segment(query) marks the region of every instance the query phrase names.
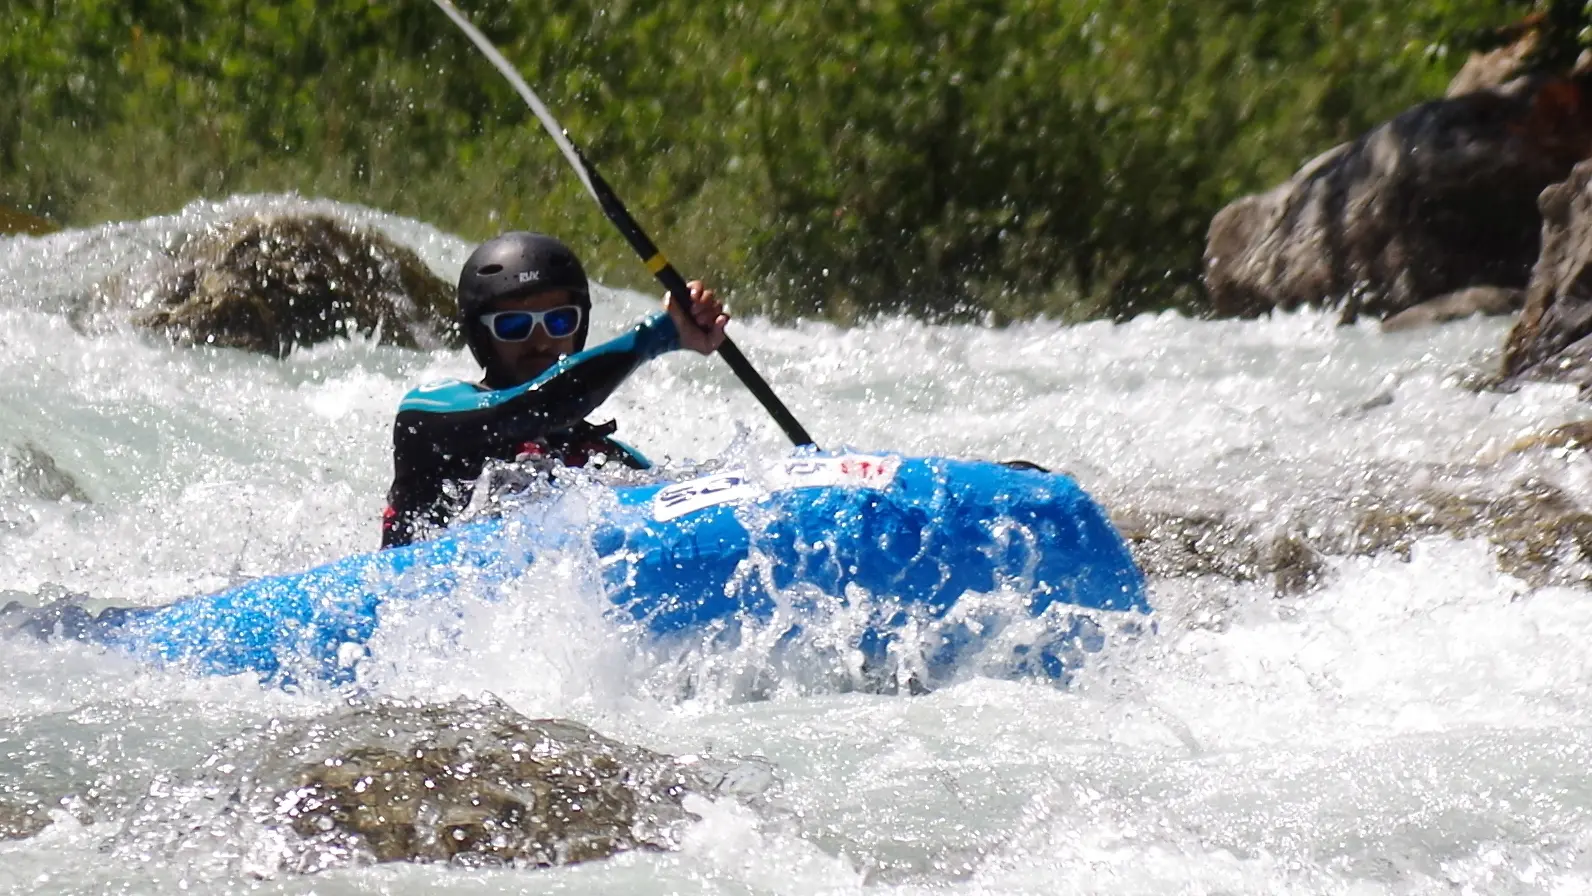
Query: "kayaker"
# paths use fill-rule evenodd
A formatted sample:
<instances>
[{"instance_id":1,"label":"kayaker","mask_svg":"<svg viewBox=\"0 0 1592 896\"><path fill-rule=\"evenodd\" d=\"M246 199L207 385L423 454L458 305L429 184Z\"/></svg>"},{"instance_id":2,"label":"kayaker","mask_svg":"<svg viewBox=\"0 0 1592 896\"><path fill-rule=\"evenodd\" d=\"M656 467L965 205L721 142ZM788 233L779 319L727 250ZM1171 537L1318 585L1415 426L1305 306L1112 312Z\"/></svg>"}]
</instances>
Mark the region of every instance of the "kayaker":
<instances>
[{"instance_id":1,"label":"kayaker","mask_svg":"<svg viewBox=\"0 0 1592 896\"><path fill-rule=\"evenodd\" d=\"M697 281L690 283L693 304L689 313L665 296L664 308L619 337L586 351L591 304L587 277L577 257L564 243L547 235L510 231L480 245L464 264L457 290L459 321L466 343L484 372L480 383L452 380L416 387L401 401L393 431L394 475L382 524L382 547L403 546L443 528L468 504L473 487L488 461L534 460L578 467L601 462L643 470L650 465L644 457L613 437L615 422L595 424L585 421L639 365L671 350L688 349L709 355L723 343L728 315L714 293Z\"/></svg>"}]
</instances>

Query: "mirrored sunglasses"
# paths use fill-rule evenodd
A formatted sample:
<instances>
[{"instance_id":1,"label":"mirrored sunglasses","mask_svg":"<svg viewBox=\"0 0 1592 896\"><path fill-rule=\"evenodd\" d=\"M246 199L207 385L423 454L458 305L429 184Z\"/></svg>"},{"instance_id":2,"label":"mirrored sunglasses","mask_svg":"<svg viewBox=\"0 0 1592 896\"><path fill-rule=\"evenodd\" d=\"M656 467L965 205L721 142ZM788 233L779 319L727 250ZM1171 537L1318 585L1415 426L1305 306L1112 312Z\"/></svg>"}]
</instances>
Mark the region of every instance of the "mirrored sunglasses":
<instances>
[{"instance_id":1,"label":"mirrored sunglasses","mask_svg":"<svg viewBox=\"0 0 1592 896\"><path fill-rule=\"evenodd\" d=\"M563 338L573 335L580 326L584 310L578 305L565 305L542 311L530 311L520 310L495 312L481 315L479 319L497 340L507 342L516 342L528 340L539 323L551 338Z\"/></svg>"}]
</instances>

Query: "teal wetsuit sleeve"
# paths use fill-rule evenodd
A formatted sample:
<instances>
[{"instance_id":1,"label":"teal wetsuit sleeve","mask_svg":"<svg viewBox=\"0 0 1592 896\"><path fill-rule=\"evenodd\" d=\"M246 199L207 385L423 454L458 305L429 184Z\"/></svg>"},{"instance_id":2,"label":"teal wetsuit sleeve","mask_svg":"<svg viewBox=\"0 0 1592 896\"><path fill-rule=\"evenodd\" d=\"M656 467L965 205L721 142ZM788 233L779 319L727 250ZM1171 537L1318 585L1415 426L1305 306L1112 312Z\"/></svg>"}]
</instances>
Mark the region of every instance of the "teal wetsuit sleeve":
<instances>
[{"instance_id":1,"label":"teal wetsuit sleeve","mask_svg":"<svg viewBox=\"0 0 1592 896\"><path fill-rule=\"evenodd\" d=\"M538 437L551 430L562 429L584 418L605 401L641 364L680 347L678 333L672 320L666 314L658 313L619 337L559 361L536 379L517 387L485 393L489 407L514 407L537 432L527 437Z\"/></svg>"},{"instance_id":2,"label":"teal wetsuit sleeve","mask_svg":"<svg viewBox=\"0 0 1592 896\"><path fill-rule=\"evenodd\" d=\"M521 386L486 394L509 396L503 400L510 400L515 394L546 388L549 383L585 365L606 367L606 359L613 357L635 359L626 375L642 363L666 353L680 348L678 331L672 319L665 313L660 312L652 316L625 333L595 348L578 353L562 360L534 380Z\"/></svg>"}]
</instances>

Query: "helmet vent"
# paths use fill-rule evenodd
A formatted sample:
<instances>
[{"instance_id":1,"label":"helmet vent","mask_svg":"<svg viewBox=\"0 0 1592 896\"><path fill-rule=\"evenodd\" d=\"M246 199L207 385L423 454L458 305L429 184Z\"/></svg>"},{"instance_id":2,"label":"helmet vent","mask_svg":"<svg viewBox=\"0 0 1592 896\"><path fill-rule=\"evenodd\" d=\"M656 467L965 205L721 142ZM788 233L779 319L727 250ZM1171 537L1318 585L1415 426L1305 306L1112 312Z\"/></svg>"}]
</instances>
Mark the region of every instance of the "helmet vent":
<instances>
[{"instance_id":1,"label":"helmet vent","mask_svg":"<svg viewBox=\"0 0 1592 896\"><path fill-rule=\"evenodd\" d=\"M488 264L477 269L477 274L483 276L488 276L496 274L503 270L503 266L499 264Z\"/></svg>"}]
</instances>

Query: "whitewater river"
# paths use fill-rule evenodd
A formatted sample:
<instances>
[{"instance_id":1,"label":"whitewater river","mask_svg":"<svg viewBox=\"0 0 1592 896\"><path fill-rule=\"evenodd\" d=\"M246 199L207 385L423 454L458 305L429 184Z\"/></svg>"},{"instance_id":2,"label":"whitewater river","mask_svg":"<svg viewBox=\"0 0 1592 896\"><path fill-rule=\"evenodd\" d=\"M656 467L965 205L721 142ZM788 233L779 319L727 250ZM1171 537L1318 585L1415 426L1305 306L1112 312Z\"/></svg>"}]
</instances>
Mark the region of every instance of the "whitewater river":
<instances>
[{"instance_id":1,"label":"whitewater river","mask_svg":"<svg viewBox=\"0 0 1592 896\"><path fill-rule=\"evenodd\" d=\"M552 558L520 585L520 600L479 609L447 645L428 638L424 618L377 638L369 694L439 702L492 693L526 716L572 718L616 739L664 752L766 757L781 781L765 805L703 801L677 849L549 870L397 864L270 874L242 859L259 845L200 836L150 798L183 783L225 738L275 719L303 719L340 706L348 694L265 690L253 678L194 679L76 643L0 640L0 803L48 806L54 823L32 838L0 842L0 892L81 893L839 893L1592 893L1592 595L1568 555L1556 584L1536 585L1503 572L1487 542L1435 536L1402 553L1329 558L1314 588L1278 596L1271 585L1200 576L1151 580L1156 628L1093 656L1070 687L972 678L920 697L838 692L823 676L762 674L756 649L702 658L698 669L649 665L608 624L574 557ZM1172 315L1072 326L1037 321L1000 330L888 320L855 329L737 320L733 337L825 447L1033 461L1072 472L1107 508L1215 504L1262 522L1326 517L1360 482L1453 477L1500 490L1533 476L1584 500L1592 488L1588 454L1543 449L1498 460L1518 439L1588 415L1571 388L1539 385L1509 394L1469 391L1466 378L1493 365L1508 322L1471 321L1395 336L1304 312L1251 322L1198 322ZM170 218L0 243L0 590L33 603L68 590L122 603L152 604L373 549L390 469L390 427L397 400L412 384L471 371L464 351L429 354L345 341L277 359L171 345L110 318L75 314L74 297L108 275L136 270L174 234L270 200L244 198ZM647 367L608 404L625 437L657 458L779 457L782 437L719 360L675 354ZM451 279L470 245L417 223L331 206L333 214L383 227ZM614 333L647 310L646 297L599 293L596 333Z\"/></svg>"}]
</instances>

